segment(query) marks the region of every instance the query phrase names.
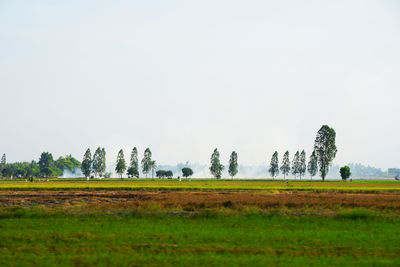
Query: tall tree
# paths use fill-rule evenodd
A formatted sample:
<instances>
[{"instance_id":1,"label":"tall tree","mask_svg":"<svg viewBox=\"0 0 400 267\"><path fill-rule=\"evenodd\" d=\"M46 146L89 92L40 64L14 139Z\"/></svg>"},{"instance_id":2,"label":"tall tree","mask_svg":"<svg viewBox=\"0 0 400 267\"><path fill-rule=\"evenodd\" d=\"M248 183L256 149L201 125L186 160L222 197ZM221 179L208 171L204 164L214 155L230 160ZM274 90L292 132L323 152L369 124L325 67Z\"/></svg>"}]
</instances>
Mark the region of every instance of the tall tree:
<instances>
[{"instance_id":1,"label":"tall tree","mask_svg":"<svg viewBox=\"0 0 400 267\"><path fill-rule=\"evenodd\" d=\"M92 171L92 159L91 152L90 148L88 148L85 153L82 161L81 168L82 172L87 179L88 181L90 176L90 175Z\"/></svg>"},{"instance_id":2,"label":"tall tree","mask_svg":"<svg viewBox=\"0 0 400 267\"><path fill-rule=\"evenodd\" d=\"M154 160L152 160L150 164L152 173L152 178L154 178L154 173L157 167L156 161Z\"/></svg>"},{"instance_id":3,"label":"tall tree","mask_svg":"<svg viewBox=\"0 0 400 267\"><path fill-rule=\"evenodd\" d=\"M300 152L299 165L299 176L301 180L301 177L305 175L306 171L306 154L304 150L302 150L301 154Z\"/></svg>"},{"instance_id":4,"label":"tall tree","mask_svg":"<svg viewBox=\"0 0 400 267\"><path fill-rule=\"evenodd\" d=\"M151 168L151 161L152 154L149 148L145 148L147 149L144 152L144 156L141 162L142 166L142 171L146 176L147 179L147 174L150 172Z\"/></svg>"},{"instance_id":5,"label":"tall tree","mask_svg":"<svg viewBox=\"0 0 400 267\"><path fill-rule=\"evenodd\" d=\"M0 178L2 175L2 171L5 167L6 163L6 154L3 154L0 161Z\"/></svg>"},{"instance_id":6,"label":"tall tree","mask_svg":"<svg viewBox=\"0 0 400 267\"><path fill-rule=\"evenodd\" d=\"M40 157L39 162L40 174L45 177L49 177L52 173L52 168L54 168L54 162L52 154L48 152L43 152Z\"/></svg>"},{"instance_id":7,"label":"tall tree","mask_svg":"<svg viewBox=\"0 0 400 267\"><path fill-rule=\"evenodd\" d=\"M116 172L120 175L120 178L122 178L122 174L125 172L126 168L126 164L124 156L123 150L121 149L118 154L116 164L116 169L115 167Z\"/></svg>"},{"instance_id":8,"label":"tall tree","mask_svg":"<svg viewBox=\"0 0 400 267\"><path fill-rule=\"evenodd\" d=\"M236 152L234 150L231 154L229 162L229 166L228 171L229 175L233 178L238 172L238 161L237 163L238 156Z\"/></svg>"},{"instance_id":9,"label":"tall tree","mask_svg":"<svg viewBox=\"0 0 400 267\"><path fill-rule=\"evenodd\" d=\"M210 169L209 167L211 173L215 178L220 179L224 167L220 162L220 158L219 160L220 155L217 149L218 148L215 148L213 154L212 152L211 160L211 164Z\"/></svg>"},{"instance_id":10,"label":"tall tree","mask_svg":"<svg viewBox=\"0 0 400 267\"><path fill-rule=\"evenodd\" d=\"M139 169L138 156L138 152L136 147L135 147L132 149L130 161L130 165L128 169L128 174L130 177L134 177L139 178Z\"/></svg>"},{"instance_id":11,"label":"tall tree","mask_svg":"<svg viewBox=\"0 0 400 267\"><path fill-rule=\"evenodd\" d=\"M307 169L309 173L311 178L317 174L318 168L318 163L315 151L314 150L310 156L309 163L308 161Z\"/></svg>"},{"instance_id":12,"label":"tall tree","mask_svg":"<svg viewBox=\"0 0 400 267\"><path fill-rule=\"evenodd\" d=\"M106 152L104 146L101 150L101 158L99 170L100 176L103 177L106 171Z\"/></svg>"},{"instance_id":13,"label":"tall tree","mask_svg":"<svg viewBox=\"0 0 400 267\"><path fill-rule=\"evenodd\" d=\"M315 150L318 162L320 174L323 182L328 173L331 163L335 157L337 152L336 141L335 143L336 133L333 128L331 128L327 125L323 125L317 133L314 146L314 150Z\"/></svg>"},{"instance_id":14,"label":"tall tree","mask_svg":"<svg viewBox=\"0 0 400 267\"><path fill-rule=\"evenodd\" d=\"M290 166L289 151L286 151L284 155L282 160L282 164L280 168L281 171L284 175L284 179L289 174L290 170Z\"/></svg>"},{"instance_id":15,"label":"tall tree","mask_svg":"<svg viewBox=\"0 0 400 267\"><path fill-rule=\"evenodd\" d=\"M299 174L300 160L300 155L299 151L297 151L294 156L292 163L292 169L291 167L292 173L296 179L296 175Z\"/></svg>"},{"instance_id":16,"label":"tall tree","mask_svg":"<svg viewBox=\"0 0 400 267\"><path fill-rule=\"evenodd\" d=\"M271 159L269 171L270 174L273 179L279 175L279 168L278 153L279 152L275 151Z\"/></svg>"},{"instance_id":17,"label":"tall tree","mask_svg":"<svg viewBox=\"0 0 400 267\"><path fill-rule=\"evenodd\" d=\"M94 176L97 177L100 172L101 174L102 162L102 151L100 147L98 147L95 152L93 156L92 164L92 168L94 173Z\"/></svg>"}]
</instances>

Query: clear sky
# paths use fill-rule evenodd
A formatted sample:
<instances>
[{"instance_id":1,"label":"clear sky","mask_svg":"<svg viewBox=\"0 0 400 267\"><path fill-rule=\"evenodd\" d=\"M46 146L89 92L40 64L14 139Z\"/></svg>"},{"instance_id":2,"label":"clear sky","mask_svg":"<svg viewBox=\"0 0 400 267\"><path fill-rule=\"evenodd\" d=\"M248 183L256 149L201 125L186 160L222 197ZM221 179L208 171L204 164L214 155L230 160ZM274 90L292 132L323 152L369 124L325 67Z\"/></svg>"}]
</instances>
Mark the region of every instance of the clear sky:
<instances>
[{"instance_id":1,"label":"clear sky","mask_svg":"<svg viewBox=\"0 0 400 267\"><path fill-rule=\"evenodd\" d=\"M241 164L266 164L276 149L282 154L286 149L293 153L301 148L311 152L316 132L324 123L336 129L338 152L335 164L358 162L383 168L400 166L400 1L349 1L235 1L231 0L175 1L8 1L0 0L0 153L6 153L10 162L37 159L42 151L52 152L55 157L69 153L81 160L87 147L105 146L109 161L115 161L118 148L124 148L127 158L133 146L137 146L141 155L146 147L150 147L158 164L172 164L185 161L208 163L213 149L218 146L225 165L232 150L237 150Z\"/></svg>"}]
</instances>

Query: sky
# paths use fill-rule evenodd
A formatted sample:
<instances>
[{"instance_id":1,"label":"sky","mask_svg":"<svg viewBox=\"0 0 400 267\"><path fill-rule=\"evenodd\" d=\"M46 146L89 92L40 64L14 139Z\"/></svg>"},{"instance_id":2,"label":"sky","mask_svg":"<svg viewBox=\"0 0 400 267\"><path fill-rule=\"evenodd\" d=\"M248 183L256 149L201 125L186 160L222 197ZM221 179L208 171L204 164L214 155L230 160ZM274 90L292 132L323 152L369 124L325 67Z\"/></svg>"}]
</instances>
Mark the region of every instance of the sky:
<instances>
[{"instance_id":1,"label":"sky","mask_svg":"<svg viewBox=\"0 0 400 267\"><path fill-rule=\"evenodd\" d=\"M237 151L239 164L251 165L268 164L275 149L282 156L287 149L293 155L295 151L305 149L308 156L312 150L316 133L324 123L335 129L338 151L334 164L356 162L381 168L400 167L400 2L380 0L308 1L236 1L232 0L170 1L11 1L0 0L0 153L6 153L9 161L28 161L39 158L41 152L50 151L55 157L70 154L81 160L87 148L106 147L108 161L114 162L119 149L124 148L126 159L135 145L141 155L148 146L159 164L174 164L187 161L208 164L214 147L219 149L222 163L226 164L232 151Z\"/></svg>"}]
</instances>

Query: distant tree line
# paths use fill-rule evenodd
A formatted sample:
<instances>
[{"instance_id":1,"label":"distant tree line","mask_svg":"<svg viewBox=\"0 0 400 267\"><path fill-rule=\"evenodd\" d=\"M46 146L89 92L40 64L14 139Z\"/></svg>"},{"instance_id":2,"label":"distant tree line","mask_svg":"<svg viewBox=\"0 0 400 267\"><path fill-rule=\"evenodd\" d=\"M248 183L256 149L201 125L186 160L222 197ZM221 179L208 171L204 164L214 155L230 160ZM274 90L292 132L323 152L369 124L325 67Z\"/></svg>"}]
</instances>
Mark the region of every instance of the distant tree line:
<instances>
[{"instance_id":1,"label":"distant tree line","mask_svg":"<svg viewBox=\"0 0 400 267\"><path fill-rule=\"evenodd\" d=\"M106 173L106 155L105 148L98 147L92 155L90 148L86 150L81 163L70 155L53 160L52 154L47 152L43 152L38 161L15 163L7 163L5 154L1 157L0 164L0 175L7 178L14 177L23 177L27 178L40 177L57 177L62 175L64 170L68 170L73 172L80 168L83 174L87 179L108 177L111 175ZM285 152L279 167L279 155L276 150L271 158L268 171L274 180L280 173L286 178L290 174L299 179L305 176L307 170L312 179L318 172L324 182L330 166L337 153L335 141L336 135L335 131L327 125L323 125L317 133L314 144L314 148L307 163L305 150L295 152L292 160L290 160L289 150ZM124 152L121 148L118 153L115 168L116 173L122 178L125 172L129 178L139 178L139 168L138 151L135 146L131 151L129 163L125 162ZM147 177L150 172L153 179L155 173L157 178L171 178L174 173L170 170L160 170L156 171L157 167L156 161L152 159L152 153L150 149L146 147L141 162L141 172ZM220 160L220 153L216 147L211 155L209 171L217 179L221 178L224 167ZM234 150L230 156L228 168L228 172L232 179L238 174L238 154ZM187 178L193 176L193 170L186 166L181 169L183 177Z\"/></svg>"}]
</instances>

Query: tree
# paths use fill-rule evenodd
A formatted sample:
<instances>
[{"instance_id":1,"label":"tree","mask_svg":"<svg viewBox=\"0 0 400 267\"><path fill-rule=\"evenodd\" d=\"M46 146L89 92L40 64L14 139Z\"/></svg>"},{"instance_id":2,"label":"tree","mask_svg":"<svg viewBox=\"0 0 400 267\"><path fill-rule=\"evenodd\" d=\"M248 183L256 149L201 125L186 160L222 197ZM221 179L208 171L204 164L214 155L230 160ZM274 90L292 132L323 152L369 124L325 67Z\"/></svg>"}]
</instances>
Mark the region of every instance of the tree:
<instances>
[{"instance_id":1,"label":"tree","mask_svg":"<svg viewBox=\"0 0 400 267\"><path fill-rule=\"evenodd\" d=\"M122 174L125 172L126 168L126 162L125 162L123 150L121 149L118 154L117 158L116 165L115 169L118 174L119 174L121 179L122 179Z\"/></svg>"},{"instance_id":2,"label":"tree","mask_svg":"<svg viewBox=\"0 0 400 267\"><path fill-rule=\"evenodd\" d=\"M269 170L268 170L270 174L273 179L279 175L279 168L278 153L279 152L275 151L271 159L270 166Z\"/></svg>"},{"instance_id":3,"label":"tree","mask_svg":"<svg viewBox=\"0 0 400 267\"><path fill-rule=\"evenodd\" d=\"M91 152L90 148L88 148L85 153L82 161L81 168L82 172L87 179L88 181L90 176L90 175L92 171L92 159Z\"/></svg>"},{"instance_id":4,"label":"tree","mask_svg":"<svg viewBox=\"0 0 400 267\"><path fill-rule=\"evenodd\" d=\"M299 164L298 170L299 172L299 176L301 180L301 177L305 175L306 171L306 154L304 150L303 149L301 153L300 152Z\"/></svg>"},{"instance_id":5,"label":"tree","mask_svg":"<svg viewBox=\"0 0 400 267\"><path fill-rule=\"evenodd\" d=\"M156 161L154 160L153 159L150 163L152 174L152 180L154 178L154 174L155 170L157 167Z\"/></svg>"},{"instance_id":6,"label":"tree","mask_svg":"<svg viewBox=\"0 0 400 267\"><path fill-rule=\"evenodd\" d=\"M323 182L328 173L331 163L335 157L337 152L337 148L335 143L336 133L332 127L331 129L328 125L323 125L317 133L314 146L314 150L315 150L318 162L320 174Z\"/></svg>"},{"instance_id":7,"label":"tree","mask_svg":"<svg viewBox=\"0 0 400 267\"><path fill-rule=\"evenodd\" d=\"M300 156L299 151L297 151L294 156L292 163L292 169L291 167L292 173L296 179L296 175L299 174L300 160Z\"/></svg>"},{"instance_id":8,"label":"tree","mask_svg":"<svg viewBox=\"0 0 400 267\"><path fill-rule=\"evenodd\" d=\"M213 154L212 152L211 160L211 164L210 169L209 167L211 173L216 179L220 179L224 167L220 162L220 158L219 160L220 155L217 149L218 148L215 148Z\"/></svg>"},{"instance_id":9,"label":"tree","mask_svg":"<svg viewBox=\"0 0 400 267\"><path fill-rule=\"evenodd\" d=\"M318 168L318 163L315 151L313 151L310 157L310 159L307 166L307 169L309 173L311 178L317 174Z\"/></svg>"},{"instance_id":10,"label":"tree","mask_svg":"<svg viewBox=\"0 0 400 267\"><path fill-rule=\"evenodd\" d=\"M342 180L346 181L351 175L350 167L348 166L344 166L340 168L340 173Z\"/></svg>"},{"instance_id":11,"label":"tree","mask_svg":"<svg viewBox=\"0 0 400 267\"><path fill-rule=\"evenodd\" d=\"M282 164L280 168L281 171L284 175L284 179L288 175L290 171L290 166L289 153L290 152L286 151L283 157Z\"/></svg>"},{"instance_id":12,"label":"tree","mask_svg":"<svg viewBox=\"0 0 400 267\"><path fill-rule=\"evenodd\" d=\"M98 147L95 152L93 156L92 167L94 174L95 177L97 177L100 172L101 174L102 168L102 149L99 147Z\"/></svg>"},{"instance_id":13,"label":"tree","mask_svg":"<svg viewBox=\"0 0 400 267\"><path fill-rule=\"evenodd\" d=\"M6 163L6 154L4 153L1 158L0 163L1 165L5 165Z\"/></svg>"},{"instance_id":14,"label":"tree","mask_svg":"<svg viewBox=\"0 0 400 267\"><path fill-rule=\"evenodd\" d=\"M128 169L128 176L133 177L139 178L139 172L138 155L137 148L135 147L132 149L130 161L130 166Z\"/></svg>"},{"instance_id":15,"label":"tree","mask_svg":"<svg viewBox=\"0 0 400 267\"><path fill-rule=\"evenodd\" d=\"M228 171L229 175L233 178L238 172L238 163L237 161L238 157L236 152L234 150L231 154L229 162L229 166Z\"/></svg>"},{"instance_id":16,"label":"tree","mask_svg":"<svg viewBox=\"0 0 400 267\"><path fill-rule=\"evenodd\" d=\"M14 169L13 169L11 164L5 164L2 170L2 176L8 178L9 178L14 175Z\"/></svg>"},{"instance_id":17,"label":"tree","mask_svg":"<svg viewBox=\"0 0 400 267\"><path fill-rule=\"evenodd\" d=\"M68 156L62 157L60 156L55 162L55 166L61 171L56 170L56 172L61 172L61 176L66 170L72 173L76 173L76 170L80 168L81 168L81 163L71 155L66 155Z\"/></svg>"},{"instance_id":18,"label":"tree","mask_svg":"<svg viewBox=\"0 0 400 267\"><path fill-rule=\"evenodd\" d=\"M149 148L145 148L147 149L144 152L144 156L141 162L142 166L142 171L146 176L147 179L147 174L150 172L151 168L151 162L152 162L151 158L152 154Z\"/></svg>"},{"instance_id":19,"label":"tree","mask_svg":"<svg viewBox=\"0 0 400 267\"><path fill-rule=\"evenodd\" d=\"M99 175L100 177L104 176L104 175L106 171L106 152L104 146L101 150L101 158L99 170Z\"/></svg>"},{"instance_id":20,"label":"tree","mask_svg":"<svg viewBox=\"0 0 400 267\"><path fill-rule=\"evenodd\" d=\"M192 169L188 167L184 167L183 169L182 167L182 176L186 178L191 176L193 175L193 171Z\"/></svg>"},{"instance_id":21,"label":"tree","mask_svg":"<svg viewBox=\"0 0 400 267\"><path fill-rule=\"evenodd\" d=\"M170 170L169 170L165 172L165 176L169 179L171 179L173 176L173 172Z\"/></svg>"},{"instance_id":22,"label":"tree","mask_svg":"<svg viewBox=\"0 0 400 267\"><path fill-rule=\"evenodd\" d=\"M2 171L5 167L6 163L6 156L7 155L3 154L0 161L0 176L4 176L2 175Z\"/></svg>"},{"instance_id":23,"label":"tree","mask_svg":"<svg viewBox=\"0 0 400 267\"><path fill-rule=\"evenodd\" d=\"M164 170L160 170L156 171L156 178L157 176L160 180L160 178L164 178L166 175L166 171Z\"/></svg>"},{"instance_id":24,"label":"tree","mask_svg":"<svg viewBox=\"0 0 400 267\"><path fill-rule=\"evenodd\" d=\"M52 170L55 166L54 167L54 162L52 154L47 152L43 152L40 157L39 162L40 174L45 177L49 177L53 172Z\"/></svg>"}]
</instances>

